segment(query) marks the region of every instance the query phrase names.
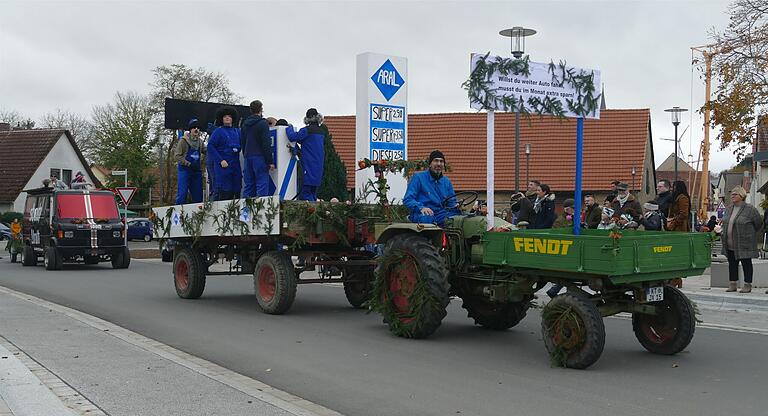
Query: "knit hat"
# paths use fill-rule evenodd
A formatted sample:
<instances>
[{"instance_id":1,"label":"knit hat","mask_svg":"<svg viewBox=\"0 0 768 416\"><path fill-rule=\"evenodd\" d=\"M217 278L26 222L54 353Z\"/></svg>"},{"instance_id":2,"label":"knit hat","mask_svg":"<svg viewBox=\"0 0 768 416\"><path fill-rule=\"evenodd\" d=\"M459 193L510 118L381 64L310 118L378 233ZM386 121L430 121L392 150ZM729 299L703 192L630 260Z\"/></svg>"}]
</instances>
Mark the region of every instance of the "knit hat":
<instances>
[{"instance_id":1,"label":"knit hat","mask_svg":"<svg viewBox=\"0 0 768 416\"><path fill-rule=\"evenodd\" d=\"M233 122L233 126L237 126L239 118L237 112L234 108L226 106L228 107L222 107L217 110L216 117L216 124L220 126L223 125L223 117L228 115L232 118Z\"/></svg>"},{"instance_id":2,"label":"knit hat","mask_svg":"<svg viewBox=\"0 0 768 416\"><path fill-rule=\"evenodd\" d=\"M431 164L432 161L437 158L441 158L445 163L445 158L442 152L438 150L435 150L431 152L428 159L428 163Z\"/></svg>"},{"instance_id":3,"label":"knit hat","mask_svg":"<svg viewBox=\"0 0 768 416\"><path fill-rule=\"evenodd\" d=\"M573 207L575 202L574 199L570 198L566 199L565 199L563 203L563 208L571 208Z\"/></svg>"},{"instance_id":4,"label":"knit hat","mask_svg":"<svg viewBox=\"0 0 768 416\"><path fill-rule=\"evenodd\" d=\"M310 118L314 117L318 115L318 111L314 108L309 108L306 113L306 118Z\"/></svg>"},{"instance_id":5,"label":"knit hat","mask_svg":"<svg viewBox=\"0 0 768 416\"><path fill-rule=\"evenodd\" d=\"M615 189L625 191L623 190L628 190L629 188L628 184L622 182L622 183L617 184Z\"/></svg>"},{"instance_id":6,"label":"knit hat","mask_svg":"<svg viewBox=\"0 0 768 416\"><path fill-rule=\"evenodd\" d=\"M282 118L278 120L277 121L276 125L279 126L288 126L289 124L287 120Z\"/></svg>"},{"instance_id":7,"label":"knit hat","mask_svg":"<svg viewBox=\"0 0 768 416\"><path fill-rule=\"evenodd\" d=\"M659 208L660 207L656 204L651 202L646 202L643 206L643 208L649 211L657 211Z\"/></svg>"},{"instance_id":8,"label":"knit hat","mask_svg":"<svg viewBox=\"0 0 768 416\"><path fill-rule=\"evenodd\" d=\"M199 130L200 126L198 120L195 118L191 118L188 124L188 130L190 130L194 128L198 128Z\"/></svg>"}]
</instances>

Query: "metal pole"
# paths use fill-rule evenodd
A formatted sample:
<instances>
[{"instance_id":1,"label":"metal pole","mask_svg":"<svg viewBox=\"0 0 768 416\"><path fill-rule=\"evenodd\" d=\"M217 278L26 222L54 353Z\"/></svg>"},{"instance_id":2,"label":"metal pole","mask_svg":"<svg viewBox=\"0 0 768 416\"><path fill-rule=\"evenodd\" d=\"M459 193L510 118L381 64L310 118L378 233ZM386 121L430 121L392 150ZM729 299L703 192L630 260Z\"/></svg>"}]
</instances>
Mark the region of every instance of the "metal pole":
<instances>
[{"instance_id":1,"label":"metal pole","mask_svg":"<svg viewBox=\"0 0 768 416\"><path fill-rule=\"evenodd\" d=\"M128 206L126 201L124 204L124 242L127 247L127 237L128 229L127 218L127 214ZM124 171L124 185L127 189L128 181L127 167Z\"/></svg>"},{"instance_id":2,"label":"metal pole","mask_svg":"<svg viewBox=\"0 0 768 416\"><path fill-rule=\"evenodd\" d=\"M675 158L674 162L675 180L676 182L678 179L678 124L676 123L674 124L675 134Z\"/></svg>"},{"instance_id":3,"label":"metal pole","mask_svg":"<svg viewBox=\"0 0 768 416\"><path fill-rule=\"evenodd\" d=\"M515 193L519 192L519 168L520 138L520 112L515 110Z\"/></svg>"},{"instance_id":4,"label":"metal pole","mask_svg":"<svg viewBox=\"0 0 768 416\"><path fill-rule=\"evenodd\" d=\"M487 169L487 187L486 191L487 207L486 222L487 220L487 230L493 228L495 206L494 203L494 126L494 111L490 109L487 113L487 155L486 159Z\"/></svg>"},{"instance_id":5,"label":"metal pole","mask_svg":"<svg viewBox=\"0 0 768 416\"><path fill-rule=\"evenodd\" d=\"M528 154L526 154L526 183L525 181L526 187L530 181L529 178L529 159L530 155Z\"/></svg>"},{"instance_id":6,"label":"metal pole","mask_svg":"<svg viewBox=\"0 0 768 416\"><path fill-rule=\"evenodd\" d=\"M581 235L581 223L580 225L582 198L582 176L583 154L583 117L578 117L577 122L576 158L575 187L575 199L574 207L575 209L573 225L573 231L574 235Z\"/></svg>"}]
</instances>

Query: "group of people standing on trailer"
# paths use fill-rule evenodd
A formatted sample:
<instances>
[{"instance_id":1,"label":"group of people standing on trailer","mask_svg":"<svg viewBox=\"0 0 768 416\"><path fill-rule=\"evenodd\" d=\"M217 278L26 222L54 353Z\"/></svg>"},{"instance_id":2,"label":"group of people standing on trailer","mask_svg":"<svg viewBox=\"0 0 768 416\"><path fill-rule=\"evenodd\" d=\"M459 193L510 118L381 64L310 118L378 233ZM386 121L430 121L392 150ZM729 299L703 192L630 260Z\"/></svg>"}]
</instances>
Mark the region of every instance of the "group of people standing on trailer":
<instances>
[{"instance_id":1,"label":"group of people standing on trailer","mask_svg":"<svg viewBox=\"0 0 768 416\"><path fill-rule=\"evenodd\" d=\"M305 127L298 130L284 120L266 119L263 115L263 102L254 99L249 106L251 114L240 123L237 111L231 107L224 107L217 111L215 124L208 128L209 137L206 145L202 142L201 126L197 119L190 120L187 131L174 147L174 158L178 167L178 183L176 204L197 203L203 201L203 162L206 169L210 191L209 197L211 201L270 196L273 192L270 188L270 173L276 169L276 162L273 158L271 127L277 125L285 125L288 139L297 144L301 155L302 183L297 199L311 201L317 200L317 192L323 176L325 134L322 128L323 116L314 108L308 109L304 118Z\"/></svg>"}]
</instances>

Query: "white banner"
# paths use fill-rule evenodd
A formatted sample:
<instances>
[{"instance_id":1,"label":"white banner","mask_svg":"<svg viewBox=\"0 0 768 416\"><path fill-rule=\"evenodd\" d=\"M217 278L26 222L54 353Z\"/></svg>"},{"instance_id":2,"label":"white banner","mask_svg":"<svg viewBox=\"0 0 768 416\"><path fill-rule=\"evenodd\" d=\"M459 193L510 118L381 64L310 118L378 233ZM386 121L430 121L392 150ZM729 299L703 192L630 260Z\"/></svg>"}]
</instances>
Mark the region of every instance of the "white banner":
<instances>
[{"instance_id":1,"label":"white banner","mask_svg":"<svg viewBox=\"0 0 768 416\"><path fill-rule=\"evenodd\" d=\"M513 100L519 104L521 98L526 111L533 113L541 112L548 114L599 119L600 111L600 97L602 90L599 70L577 68L564 65L528 62L529 75L521 74L516 75L510 71L504 76L500 70L495 69L489 78L485 77L474 81L487 81L481 89L480 82L471 83L472 79L468 80L470 97L474 94L481 100L485 100L485 104L481 101L470 98L471 107L475 109L491 109L501 111L514 111L513 107L504 109L503 100ZM506 59L485 54L471 54L471 74L475 71L480 61L485 59L485 64L495 64L496 68ZM486 91L491 91L493 97L488 99ZM582 87L577 90L577 85Z\"/></svg>"}]
</instances>

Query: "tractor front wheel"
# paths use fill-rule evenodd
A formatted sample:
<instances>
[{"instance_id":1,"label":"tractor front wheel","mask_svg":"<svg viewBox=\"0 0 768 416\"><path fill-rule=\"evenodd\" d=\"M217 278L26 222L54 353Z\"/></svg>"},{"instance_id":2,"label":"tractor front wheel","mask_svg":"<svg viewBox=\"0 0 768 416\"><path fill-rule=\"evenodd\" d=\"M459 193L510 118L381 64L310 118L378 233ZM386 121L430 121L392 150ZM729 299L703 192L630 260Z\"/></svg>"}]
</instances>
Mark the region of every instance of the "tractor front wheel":
<instances>
[{"instance_id":1,"label":"tractor front wheel","mask_svg":"<svg viewBox=\"0 0 768 416\"><path fill-rule=\"evenodd\" d=\"M595 363L602 353L605 342L605 330L602 317L596 305L586 297L570 293L565 293L554 298L545 306L542 312L542 334L546 348L549 353L553 365L577 369L584 369Z\"/></svg>"},{"instance_id":2,"label":"tractor front wheel","mask_svg":"<svg viewBox=\"0 0 768 416\"><path fill-rule=\"evenodd\" d=\"M678 289L671 286L664 286L664 300L652 303L657 306L655 315L634 313L632 318L634 332L638 340L645 349L655 354L672 355L681 351L687 347L693 338L695 327L695 313L692 305L685 295Z\"/></svg>"},{"instance_id":3,"label":"tractor front wheel","mask_svg":"<svg viewBox=\"0 0 768 416\"><path fill-rule=\"evenodd\" d=\"M447 313L446 309L449 302L449 285L447 279L447 268L436 247L426 238L416 234L400 234L388 241L383 254L379 259L376 271L376 309L382 314L391 332L398 336L409 338L425 338L437 330Z\"/></svg>"},{"instance_id":4,"label":"tractor front wheel","mask_svg":"<svg viewBox=\"0 0 768 416\"><path fill-rule=\"evenodd\" d=\"M530 306L530 302L493 303L484 298L468 296L463 299L462 307L468 311L468 317L473 318L476 324L488 329L497 330L505 330L516 326L525 316Z\"/></svg>"}]
</instances>

